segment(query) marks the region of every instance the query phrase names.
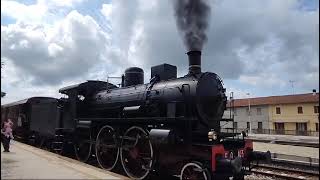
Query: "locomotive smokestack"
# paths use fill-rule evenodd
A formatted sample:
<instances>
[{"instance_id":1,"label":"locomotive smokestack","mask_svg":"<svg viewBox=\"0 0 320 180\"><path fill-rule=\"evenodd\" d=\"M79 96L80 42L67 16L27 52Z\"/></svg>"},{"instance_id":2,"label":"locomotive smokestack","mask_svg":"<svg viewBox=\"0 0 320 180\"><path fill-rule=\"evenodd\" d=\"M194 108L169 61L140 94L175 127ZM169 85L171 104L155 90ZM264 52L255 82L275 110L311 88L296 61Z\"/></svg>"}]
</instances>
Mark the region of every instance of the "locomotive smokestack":
<instances>
[{"instance_id":1,"label":"locomotive smokestack","mask_svg":"<svg viewBox=\"0 0 320 180\"><path fill-rule=\"evenodd\" d=\"M197 74L201 73L201 51L193 50L195 51L191 51L187 52L188 57L189 61L189 74Z\"/></svg>"}]
</instances>

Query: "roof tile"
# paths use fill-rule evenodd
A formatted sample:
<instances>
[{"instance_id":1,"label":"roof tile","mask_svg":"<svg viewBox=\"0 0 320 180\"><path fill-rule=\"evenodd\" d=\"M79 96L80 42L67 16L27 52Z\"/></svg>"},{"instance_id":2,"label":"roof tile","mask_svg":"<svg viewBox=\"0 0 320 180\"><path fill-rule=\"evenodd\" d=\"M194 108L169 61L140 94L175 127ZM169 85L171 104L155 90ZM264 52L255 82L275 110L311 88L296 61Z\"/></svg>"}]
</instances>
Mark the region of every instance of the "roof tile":
<instances>
[{"instance_id":1,"label":"roof tile","mask_svg":"<svg viewBox=\"0 0 320 180\"><path fill-rule=\"evenodd\" d=\"M287 104L304 103L309 103L318 102L319 104L319 93L316 93L316 95L313 95L313 93L309 93L307 94L303 94L289 95L279 96L259 97L254 98L239 99L234 99L234 106L237 107L241 107L248 106L249 103L249 99L250 99L250 106L265 105ZM227 107L230 107L230 101L227 105Z\"/></svg>"}]
</instances>

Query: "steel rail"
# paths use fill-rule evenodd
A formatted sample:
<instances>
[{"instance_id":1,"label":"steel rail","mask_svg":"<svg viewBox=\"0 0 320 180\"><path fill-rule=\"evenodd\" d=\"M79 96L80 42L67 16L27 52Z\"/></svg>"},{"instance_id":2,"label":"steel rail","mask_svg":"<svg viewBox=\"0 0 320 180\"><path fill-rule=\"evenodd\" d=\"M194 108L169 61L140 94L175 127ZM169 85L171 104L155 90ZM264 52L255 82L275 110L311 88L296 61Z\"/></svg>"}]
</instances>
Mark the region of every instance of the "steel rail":
<instances>
[{"instance_id":1,"label":"steel rail","mask_svg":"<svg viewBox=\"0 0 320 180\"><path fill-rule=\"evenodd\" d=\"M309 177L303 176L299 176L301 175L297 176L292 174L288 175L290 174L275 173L274 171L265 171L253 169L252 170L251 172L256 174L265 175L263 176L273 177L279 179L296 180L303 180L310 179Z\"/></svg>"}]
</instances>

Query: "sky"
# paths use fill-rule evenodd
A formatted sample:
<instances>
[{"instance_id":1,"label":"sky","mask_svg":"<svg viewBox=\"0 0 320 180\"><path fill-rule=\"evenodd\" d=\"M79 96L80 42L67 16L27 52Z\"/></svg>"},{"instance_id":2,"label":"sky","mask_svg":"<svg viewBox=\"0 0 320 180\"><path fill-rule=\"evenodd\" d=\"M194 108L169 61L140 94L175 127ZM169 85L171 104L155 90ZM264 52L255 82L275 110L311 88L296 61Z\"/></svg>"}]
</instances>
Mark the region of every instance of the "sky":
<instances>
[{"instance_id":1,"label":"sky","mask_svg":"<svg viewBox=\"0 0 320 180\"><path fill-rule=\"evenodd\" d=\"M1 70L1 90L8 94L0 100L3 104L35 96L42 96L61 97L57 90L63 87L89 80L99 80L106 81L108 76L121 76L125 69L132 66L137 66L143 68L145 73L145 84L150 80L151 67L158 64L167 63L177 66L178 70L178 77L187 74L188 62L186 54L187 50L176 25L172 0L70 0L1 0L1 61L5 63ZM207 35L208 39L202 50L202 71L216 72L222 79L228 93L233 92L235 98L239 98L308 93L315 89L319 92L319 0L270 0L266 1L256 0L208 0L211 10Z\"/></svg>"}]
</instances>

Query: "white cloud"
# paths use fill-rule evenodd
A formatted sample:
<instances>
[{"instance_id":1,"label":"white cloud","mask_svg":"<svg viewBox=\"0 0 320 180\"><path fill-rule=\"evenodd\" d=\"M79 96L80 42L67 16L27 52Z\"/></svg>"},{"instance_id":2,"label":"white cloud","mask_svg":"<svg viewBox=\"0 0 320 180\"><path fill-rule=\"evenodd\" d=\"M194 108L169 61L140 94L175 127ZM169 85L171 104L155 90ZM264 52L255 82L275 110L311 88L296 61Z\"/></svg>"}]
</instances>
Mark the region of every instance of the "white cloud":
<instances>
[{"instance_id":1,"label":"white cloud","mask_svg":"<svg viewBox=\"0 0 320 180\"><path fill-rule=\"evenodd\" d=\"M212 16L210 22L210 29L208 33L208 43L203 51L203 70L216 72L226 80L230 79L238 80L244 84L266 88L271 86L275 89L285 89L288 85L287 80L292 79L300 79L301 83L299 87L301 91L306 91L319 85L319 78L309 74L317 74L319 70L316 39L319 33L317 30L319 10L313 11L307 11L299 9L301 1L290 0L280 1L274 0L263 2L256 0L238 2L230 0L210 2L212 9ZM118 43L123 51L128 53L130 58L139 61L141 65L149 71L150 66L162 63L171 63L178 66L179 75L185 74L187 65L184 47L182 41L175 25L171 1L154 1L151 9L147 1L143 0L136 1L132 4L119 0L116 4L118 17L111 18L112 22L113 37ZM122 7L126 7L130 11L121 11Z\"/></svg>"},{"instance_id":2,"label":"white cloud","mask_svg":"<svg viewBox=\"0 0 320 180\"><path fill-rule=\"evenodd\" d=\"M50 57L56 57L60 54L59 53L63 52L63 48L55 43L50 43L48 47L48 52Z\"/></svg>"},{"instance_id":3,"label":"white cloud","mask_svg":"<svg viewBox=\"0 0 320 180\"><path fill-rule=\"evenodd\" d=\"M1 14L12 18L20 22L25 22L29 24L34 23L44 23L49 24L53 23L57 20L63 19L66 14L72 10L76 6L87 0L38 0L33 4L28 5L11 0L1 1Z\"/></svg>"},{"instance_id":4,"label":"white cloud","mask_svg":"<svg viewBox=\"0 0 320 180\"><path fill-rule=\"evenodd\" d=\"M84 1L86 0L38 0L38 4L44 4L50 6L67 7L71 7Z\"/></svg>"},{"instance_id":5,"label":"white cloud","mask_svg":"<svg viewBox=\"0 0 320 180\"><path fill-rule=\"evenodd\" d=\"M266 87L273 87L275 86L284 87L285 84L286 86L286 82L275 74L261 73L263 74L253 75L252 76L246 75L242 75L239 77L239 81L243 83L259 87L265 86Z\"/></svg>"},{"instance_id":6,"label":"white cloud","mask_svg":"<svg viewBox=\"0 0 320 180\"><path fill-rule=\"evenodd\" d=\"M25 5L21 3L19 3L15 1L1 1L1 14L8 16L15 19L19 21L30 22L40 22L44 20L43 18L47 12L48 9L46 5L44 4Z\"/></svg>"},{"instance_id":7,"label":"white cloud","mask_svg":"<svg viewBox=\"0 0 320 180\"><path fill-rule=\"evenodd\" d=\"M98 20L90 16L86 16L72 10L85 0L39 0L35 5L26 5L12 1L2 1L1 14L18 20L15 24L7 25L2 25L1 46L2 53L1 58L10 64L5 66L3 87L16 94L15 100L22 98L21 88L29 91L25 95L31 96L33 91L43 95L47 92L56 93L60 87L89 79L96 79L105 80L106 75L119 76L126 67L137 66L143 67L146 75L150 75L150 67L162 63L170 63L178 66L178 75L183 76L187 71L187 59L181 37L177 30L171 0L164 1L160 0L151 1L143 0L122 0L112 1L112 4L103 4L97 12L106 17ZM239 1L227 0L229 1L210 1L212 12L208 34L208 42L203 50L202 70L215 72L223 78L225 82L230 81L227 86L228 92L233 91L237 93L235 97L244 97L249 88L251 93L256 95L279 91L284 92L291 92L288 80L295 80L297 89L305 92L319 86L319 53L318 28L319 10L313 11L298 10L299 0L288 0L280 1L276 0L264 1L257 0ZM7 99L15 99L10 96L8 91ZM100 26L108 27L107 31ZM146 81L150 78L146 76Z\"/></svg>"},{"instance_id":8,"label":"white cloud","mask_svg":"<svg viewBox=\"0 0 320 180\"><path fill-rule=\"evenodd\" d=\"M26 75L31 76L34 84L55 84L60 83L65 79L69 79L78 76L84 76L90 68L102 61L100 55L104 54L106 50L106 46L110 44L108 35L106 33L102 32L98 24L91 17L80 15L77 11L73 11L68 14L64 20L52 27L45 27L46 25L41 26L25 24L15 24L1 27L2 56L12 61L17 68ZM47 36L47 29L49 32L50 36Z\"/></svg>"},{"instance_id":9,"label":"white cloud","mask_svg":"<svg viewBox=\"0 0 320 180\"><path fill-rule=\"evenodd\" d=\"M102 8L100 11L109 21L110 19L110 17L112 13L112 8L113 10L112 5L113 4L104 4L103 3Z\"/></svg>"},{"instance_id":10,"label":"white cloud","mask_svg":"<svg viewBox=\"0 0 320 180\"><path fill-rule=\"evenodd\" d=\"M236 99L241 99L250 97L254 97L255 96L251 94L250 96L247 95L248 91L246 91L240 88L228 87L226 87L227 91L226 90L226 94L228 98L228 101L231 96L231 94L229 93L233 92L233 98Z\"/></svg>"}]
</instances>

